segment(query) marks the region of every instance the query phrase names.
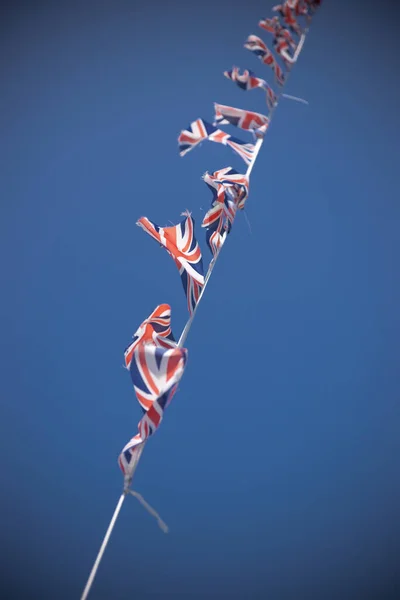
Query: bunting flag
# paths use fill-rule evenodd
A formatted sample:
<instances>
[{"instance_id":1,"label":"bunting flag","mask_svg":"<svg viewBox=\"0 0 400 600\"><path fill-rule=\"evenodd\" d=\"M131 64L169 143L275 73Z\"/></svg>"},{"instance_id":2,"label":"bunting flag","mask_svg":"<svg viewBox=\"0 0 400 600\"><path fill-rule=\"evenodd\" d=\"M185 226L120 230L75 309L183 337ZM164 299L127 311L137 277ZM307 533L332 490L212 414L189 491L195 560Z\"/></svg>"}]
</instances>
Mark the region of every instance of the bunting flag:
<instances>
[{"instance_id":1,"label":"bunting flag","mask_svg":"<svg viewBox=\"0 0 400 600\"><path fill-rule=\"evenodd\" d=\"M295 60L289 53L289 45L285 38L277 36L274 40L273 44L276 52L281 58L286 68L289 69L294 64Z\"/></svg>"},{"instance_id":2,"label":"bunting flag","mask_svg":"<svg viewBox=\"0 0 400 600\"><path fill-rule=\"evenodd\" d=\"M219 198L221 202L222 194L227 192L232 200L234 201L238 209L242 210L244 208L249 192L249 180L247 176L239 173L230 166L219 170L211 174L207 173L203 176L203 179L213 193L214 195L213 201Z\"/></svg>"},{"instance_id":3,"label":"bunting flag","mask_svg":"<svg viewBox=\"0 0 400 600\"><path fill-rule=\"evenodd\" d=\"M238 67L233 67L232 70L224 72L225 77L236 83L241 90L249 90L259 88L266 90L266 99L267 105L270 111L277 105L277 97L275 93L265 80L258 78L251 70L244 70L242 75Z\"/></svg>"},{"instance_id":4,"label":"bunting flag","mask_svg":"<svg viewBox=\"0 0 400 600\"><path fill-rule=\"evenodd\" d=\"M230 146L245 162L248 166L251 162L254 152L254 145L244 142L239 139L232 136L201 119L198 119L191 123L187 130L182 131L178 138L180 156L183 156L204 140L208 140Z\"/></svg>"},{"instance_id":5,"label":"bunting flag","mask_svg":"<svg viewBox=\"0 0 400 600\"><path fill-rule=\"evenodd\" d=\"M248 70L244 70L243 74L240 74L240 71L238 67L233 67L232 70L224 72L224 76L233 81L238 85L238 87L244 90L249 90L257 88L261 88L265 89L268 85L266 81L257 77L252 71Z\"/></svg>"},{"instance_id":6,"label":"bunting flag","mask_svg":"<svg viewBox=\"0 0 400 600\"><path fill-rule=\"evenodd\" d=\"M280 37L284 38L292 49L295 50L297 46L297 44L293 38L289 30L281 25L279 18L276 15L274 18L261 20L259 22L259 27L270 33L272 33L275 38Z\"/></svg>"},{"instance_id":7,"label":"bunting flag","mask_svg":"<svg viewBox=\"0 0 400 600\"><path fill-rule=\"evenodd\" d=\"M215 124L230 124L242 129L249 131L253 131L260 135L264 135L268 127L269 119L267 116L257 113L245 110L222 105L216 103L214 104L215 110Z\"/></svg>"},{"instance_id":8,"label":"bunting flag","mask_svg":"<svg viewBox=\"0 0 400 600\"><path fill-rule=\"evenodd\" d=\"M181 215L187 217L177 225L168 227L160 227L145 217L140 218L136 223L164 247L173 258L178 268L187 299L189 313L192 314L200 295L204 282L204 275L201 251L194 234L194 227L195 221L187 211Z\"/></svg>"},{"instance_id":9,"label":"bunting flag","mask_svg":"<svg viewBox=\"0 0 400 600\"><path fill-rule=\"evenodd\" d=\"M247 41L243 46L258 56L263 63L271 67L274 72L276 81L278 85L283 86L285 82L285 77L281 68L276 61L272 53L265 44L259 37L254 35L249 35Z\"/></svg>"},{"instance_id":10,"label":"bunting flag","mask_svg":"<svg viewBox=\"0 0 400 600\"><path fill-rule=\"evenodd\" d=\"M304 16L308 14L308 5L314 4L314 0L308 1L310 0L286 0L284 4L286 4L289 8L293 10L296 16Z\"/></svg>"},{"instance_id":11,"label":"bunting flag","mask_svg":"<svg viewBox=\"0 0 400 600\"><path fill-rule=\"evenodd\" d=\"M229 234L236 214L237 207L234 202L225 196L223 202L217 201L212 204L212 206L205 216L202 223L202 227L215 229L216 225L221 221L221 231L226 230Z\"/></svg>"},{"instance_id":12,"label":"bunting flag","mask_svg":"<svg viewBox=\"0 0 400 600\"><path fill-rule=\"evenodd\" d=\"M274 6L272 10L279 13L282 17L286 26L293 32L297 34L297 35L301 35L302 31L300 26L297 21L295 17L294 10L290 6L286 0L282 5L278 5Z\"/></svg>"},{"instance_id":13,"label":"bunting flag","mask_svg":"<svg viewBox=\"0 0 400 600\"><path fill-rule=\"evenodd\" d=\"M249 186L248 178L230 167L226 167L211 174L205 173L203 179L211 191L213 197L211 207L205 216L201 226L207 228L206 235L206 242L214 258L219 251L232 227L236 212L238 208L243 209L248 194Z\"/></svg>"},{"instance_id":14,"label":"bunting flag","mask_svg":"<svg viewBox=\"0 0 400 600\"><path fill-rule=\"evenodd\" d=\"M231 229L236 213L237 207L233 201L232 201L226 197L225 198L223 203L215 202L204 218L202 226L207 228L206 233L206 242L214 258L222 246Z\"/></svg>"},{"instance_id":15,"label":"bunting flag","mask_svg":"<svg viewBox=\"0 0 400 600\"><path fill-rule=\"evenodd\" d=\"M149 343L159 347L171 348L176 347L176 342L171 330L171 307L167 304L162 304L157 306L147 319L142 323L133 336L133 340L124 352L125 367L129 370L133 353L139 343Z\"/></svg>"},{"instance_id":16,"label":"bunting flag","mask_svg":"<svg viewBox=\"0 0 400 600\"><path fill-rule=\"evenodd\" d=\"M180 380L183 374L187 359L187 350L183 348L175 348L167 349L140 342L134 350L130 366L130 371L136 394L141 405L147 403L148 407L147 411L143 416L138 425L138 432L123 449L119 457L119 465L127 480L131 477L146 439L154 433L161 423L165 411L177 389Z\"/></svg>"},{"instance_id":17,"label":"bunting flag","mask_svg":"<svg viewBox=\"0 0 400 600\"><path fill-rule=\"evenodd\" d=\"M211 226L207 228L206 233L206 242L213 256L213 259L215 259L223 244L226 238L227 232L223 232L222 221L217 221Z\"/></svg>"},{"instance_id":18,"label":"bunting flag","mask_svg":"<svg viewBox=\"0 0 400 600\"><path fill-rule=\"evenodd\" d=\"M275 35L276 33L282 26L280 22L279 17L275 16L271 18L266 18L262 20L259 21L259 27L272 34Z\"/></svg>"}]
</instances>

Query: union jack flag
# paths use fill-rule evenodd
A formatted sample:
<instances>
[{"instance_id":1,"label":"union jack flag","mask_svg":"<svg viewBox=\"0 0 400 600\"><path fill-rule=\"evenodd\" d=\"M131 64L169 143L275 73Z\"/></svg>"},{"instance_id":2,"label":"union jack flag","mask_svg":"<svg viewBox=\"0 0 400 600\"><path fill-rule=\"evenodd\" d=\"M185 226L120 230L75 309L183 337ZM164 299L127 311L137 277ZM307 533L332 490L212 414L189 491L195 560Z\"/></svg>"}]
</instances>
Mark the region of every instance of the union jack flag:
<instances>
[{"instance_id":1,"label":"union jack flag","mask_svg":"<svg viewBox=\"0 0 400 600\"><path fill-rule=\"evenodd\" d=\"M177 389L180 380L183 374L187 359L187 350L183 348L165 349L141 342L134 351L130 367L131 375L136 393L141 404L147 403L148 409L138 424L138 432L123 449L119 457L119 465L128 482L132 476L133 470L136 465L146 439L151 436L160 425L165 411Z\"/></svg>"},{"instance_id":2,"label":"union jack flag","mask_svg":"<svg viewBox=\"0 0 400 600\"><path fill-rule=\"evenodd\" d=\"M221 247L225 240L226 236L230 231L238 208L243 208L248 194L248 178L230 167L226 167L211 174L207 173L202 177L213 194L212 206L203 219L202 227L206 227L206 242L214 257Z\"/></svg>"},{"instance_id":3,"label":"union jack flag","mask_svg":"<svg viewBox=\"0 0 400 600\"><path fill-rule=\"evenodd\" d=\"M200 295L204 282L204 275L201 251L194 234L194 220L188 212L185 212L181 215L187 217L177 225L169 227L160 227L145 217L140 218L136 223L164 247L173 258L178 268L187 299L189 313L192 314Z\"/></svg>"},{"instance_id":4,"label":"union jack flag","mask_svg":"<svg viewBox=\"0 0 400 600\"><path fill-rule=\"evenodd\" d=\"M223 201L223 194L228 193L229 197L239 209L243 209L249 193L249 180L247 176L239 173L231 167L226 167L211 174L207 173L203 176L203 179L214 195L213 201Z\"/></svg>"},{"instance_id":5,"label":"union jack flag","mask_svg":"<svg viewBox=\"0 0 400 600\"><path fill-rule=\"evenodd\" d=\"M274 6L272 10L279 13L283 18L285 24L290 30L299 35L302 33L301 28L298 23L294 15L294 12L287 2L283 4Z\"/></svg>"},{"instance_id":6,"label":"union jack flag","mask_svg":"<svg viewBox=\"0 0 400 600\"><path fill-rule=\"evenodd\" d=\"M278 99L275 93L270 86L267 86L266 91L266 99L267 105L270 111L275 107L277 106Z\"/></svg>"},{"instance_id":7,"label":"union jack flag","mask_svg":"<svg viewBox=\"0 0 400 600\"><path fill-rule=\"evenodd\" d=\"M233 67L232 70L224 72L224 76L233 81L238 85L238 87L244 90L249 90L257 88L264 88L268 85L266 81L255 76L254 72L248 70L244 70L243 74L240 74L240 71L238 67Z\"/></svg>"},{"instance_id":8,"label":"union jack flag","mask_svg":"<svg viewBox=\"0 0 400 600\"><path fill-rule=\"evenodd\" d=\"M221 222L222 226L220 231L225 230L229 233L233 224L236 213L237 207L234 202L225 196L223 202L218 201L214 202L202 221L202 227L213 228L217 223Z\"/></svg>"},{"instance_id":9,"label":"union jack flag","mask_svg":"<svg viewBox=\"0 0 400 600\"><path fill-rule=\"evenodd\" d=\"M223 176L229 173L238 173L230 167L228 167L210 174L207 171L202 178L212 193L212 200L211 207L205 216L202 223L202 227L206 227L214 232L217 228L219 233L225 230L229 233L235 217L237 207L235 202L227 196L226 189L221 180ZM208 244L208 235L206 239Z\"/></svg>"},{"instance_id":10,"label":"union jack flag","mask_svg":"<svg viewBox=\"0 0 400 600\"><path fill-rule=\"evenodd\" d=\"M248 166L250 164L254 153L254 144L245 143L241 140L230 135L207 122L202 119L198 119L191 123L187 130L182 131L178 138L180 156L184 156L188 152L204 140L208 140L230 146L245 162Z\"/></svg>"},{"instance_id":11,"label":"union jack flag","mask_svg":"<svg viewBox=\"0 0 400 600\"><path fill-rule=\"evenodd\" d=\"M139 343L149 343L161 347L169 348L176 347L176 342L172 333L171 326L171 307L167 304L162 304L157 306L147 319L142 323L133 336L133 340L124 352L125 367L129 370L133 353Z\"/></svg>"},{"instance_id":12,"label":"union jack flag","mask_svg":"<svg viewBox=\"0 0 400 600\"><path fill-rule=\"evenodd\" d=\"M227 106L216 103L214 104L215 110L215 120L216 124L230 124L242 129L250 131L254 131L261 134L264 134L269 124L269 119L267 116L257 113L245 110Z\"/></svg>"},{"instance_id":13,"label":"union jack flag","mask_svg":"<svg viewBox=\"0 0 400 600\"><path fill-rule=\"evenodd\" d=\"M254 35L250 35L244 45L244 47L248 49L258 56L263 63L271 67L274 72L276 81L277 81L278 85L283 86L285 81L285 77L281 68L276 61L272 53L265 44L259 37Z\"/></svg>"},{"instance_id":14,"label":"union jack flag","mask_svg":"<svg viewBox=\"0 0 400 600\"><path fill-rule=\"evenodd\" d=\"M294 10L296 15L298 16L305 15L308 13L308 9L307 5L312 5L314 4L314 0L286 0L285 5L291 9Z\"/></svg>"},{"instance_id":15,"label":"union jack flag","mask_svg":"<svg viewBox=\"0 0 400 600\"><path fill-rule=\"evenodd\" d=\"M274 40L274 47L277 53L282 59L286 67L287 68L291 68L290 67L295 61L291 55L290 57L289 50L289 45L285 37L277 36Z\"/></svg>"},{"instance_id":16,"label":"union jack flag","mask_svg":"<svg viewBox=\"0 0 400 600\"><path fill-rule=\"evenodd\" d=\"M265 80L258 78L251 70L245 70L241 75L238 67L233 67L231 71L225 71L224 74L227 78L236 83L240 89L247 90L259 88L266 90L266 100L269 110L271 110L277 105L277 97L272 89Z\"/></svg>"},{"instance_id":17,"label":"union jack flag","mask_svg":"<svg viewBox=\"0 0 400 600\"><path fill-rule=\"evenodd\" d=\"M271 33L276 37L280 37L285 38L288 43L292 49L295 49L297 45L288 29L281 25L279 18L276 16L270 19L267 18L259 21L259 27Z\"/></svg>"},{"instance_id":18,"label":"union jack flag","mask_svg":"<svg viewBox=\"0 0 400 600\"><path fill-rule=\"evenodd\" d=\"M225 241L228 231L223 229L222 220L218 220L214 224L207 228L206 233L206 242L214 258L215 258Z\"/></svg>"},{"instance_id":19,"label":"union jack flag","mask_svg":"<svg viewBox=\"0 0 400 600\"><path fill-rule=\"evenodd\" d=\"M279 17L275 16L271 18L267 18L259 21L259 27L270 33L274 34L282 27L279 20Z\"/></svg>"}]
</instances>

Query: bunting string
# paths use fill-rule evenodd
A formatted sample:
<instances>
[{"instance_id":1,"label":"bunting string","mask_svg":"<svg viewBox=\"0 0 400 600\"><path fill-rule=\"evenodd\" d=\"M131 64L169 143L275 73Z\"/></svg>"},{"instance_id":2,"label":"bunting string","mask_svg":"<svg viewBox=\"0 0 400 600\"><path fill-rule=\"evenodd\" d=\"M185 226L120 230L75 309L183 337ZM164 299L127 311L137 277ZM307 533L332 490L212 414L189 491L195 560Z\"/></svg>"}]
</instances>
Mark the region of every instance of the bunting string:
<instances>
[{"instance_id":1,"label":"bunting string","mask_svg":"<svg viewBox=\"0 0 400 600\"><path fill-rule=\"evenodd\" d=\"M178 139L180 155L184 155L202 142L208 140L227 145L243 159L248 168L243 176L229 166L202 177L213 194L213 201L210 209L204 218L202 226L206 228L206 240L213 255L204 276L202 254L194 234L195 221L187 211L181 215L185 218L176 225L161 227L143 216L136 222L143 230L165 248L177 266L187 299L189 317L177 342L173 336L171 326L171 310L168 304L159 305L139 327L124 354L126 368L130 373L134 389L143 414L138 426L138 432L123 449L119 458L119 464L124 476L124 486L80 600L86 600L124 501L128 494L136 498L167 534L168 527L158 514L137 491L131 489L134 476L148 439L159 427L165 411L177 389L187 363L187 351L184 347L199 306L233 223L237 210L244 210L249 191L249 180L280 98L284 97L308 104L303 99L283 93L292 69L302 51L312 17L322 0L287 0L272 9L283 18L283 26L278 16L260 21L259 26L274 36L273 40L275 51L285 65L285 73L265 43L258 36L250 35L244 45L272 70L279 89L277 95L264 79L256 77L252 71L246 70L241 75L237 66L223 74L244 90L263 89L267 94L268 116L215 103L215 123L211 124L203 119L194 120L187 129L182 131ZM217 124L229 124L252 133L255 143L246 143L217 128ZM303 29L296 19L301 16L306 19L307 26ZM298 36L297 45L292 35Z\"/></svg>"}]
</instances>

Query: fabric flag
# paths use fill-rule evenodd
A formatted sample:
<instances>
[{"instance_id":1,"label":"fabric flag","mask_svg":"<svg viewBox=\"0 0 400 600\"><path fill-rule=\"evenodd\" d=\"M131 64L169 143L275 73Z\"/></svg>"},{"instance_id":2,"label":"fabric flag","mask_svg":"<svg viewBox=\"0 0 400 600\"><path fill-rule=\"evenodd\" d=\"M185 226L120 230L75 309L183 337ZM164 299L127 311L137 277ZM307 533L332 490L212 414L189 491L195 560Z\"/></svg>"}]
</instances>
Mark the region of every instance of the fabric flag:
<instances>
[{"instance_id":1,"label":"fabric flag","mask_svg":"<svg viewBox=\"0 0 400 600\"><path fill-rule=\"evenodd\" d=\"M133 336L133 340L124 352L125 367L129 370L133 353L138 344L142 342L152 344L156 346L168 348L176 347L176 343L171 330L171 307L167 304L162 304L157 306L147 319L142 323Z\"/></svg>"},{"instance_id":2,"label":"fabric flag","mask_svg":"<svg viewBox=\"0 0 400 600\"><path fill-rule=\"evenodd\" d=\"M189 313L192 314L200 295L204 282L204 275L201 251L194 234L194 229L195 221L188 212L184 212L185 219L175 226L167 227L160 227L145 217L140 218L136 223L164 247L173 258L178 268L187 299Z\"/></svg>"},{"instance_id":3,"label":"fabric flag","mask_svg":"<svg viewBox=\"0 0 400 600\"><path fill-rule=\"evenodd\" d=\"M223 202L215 202L205 216L203 220L202 227L213 228L221 221L222 225L221 231L226 230L229 234L236 214L237 207L234 202L225 196Z\"/></svg>"},{"instance_id":4,"label":"fabric flag","mask_svg":"<svg viewBox=\"0 0 400 600\"><path fill-rule=\"evenodd\" d=\"M244 70L242 75L237 67L233 67L232 70L224 72L225 77L236 83L238 87L244 90L249 90L259 88L266 90L266 97L267 105L270 111L277 105L277 97L272 89L265 80L258 78L251 70Z\"/></svg>"},{"instance_id":5,"label":"fabric flag","mask_svg":"<svg viewBox=\"0 0 400 600\"><path fill-rule=\"evenodd\" d=\"M309 5L314 4L314 0L287 0L283 3L295 12L296 16L307 15L308 11L308 9L307 5Z\"/></svg>"},{"instance_id":6,"label":"fabric flag","mask_svg":"<svg viewBox=\"0 0 400 600\"><path fill-rule=\"evenodd\" d=\"M285 65L285 67L289 69L295 62L294 58L289 54L289 45L286 39L278 35L274 40L274 47L276 52L282 59Z\"/></svg>"},{"instance_id":7,"label":"fabric flag","mask_svg":"<svg viewBox=\"0 0 400 600\"><path fill-rule=\"evenodd\" d=\"M202 226L207 228L206 231L206 242L210 250L214 257L218 253L231 229L237 210L237 205L224 194L224 202L215 201L210 209L205 216L203 221Z\"/></svg>"},{"instance_id":8,"label":"fabric flag","mask_svg":"<svg viewBox=\"0 0 400 600\"><path fill-rule=\"evenodd\" d=\"M238 67L233 67L232 70L224 72L224 76L233 81L243 90L249 90L257 88L264 88L268 85L266 81L255 76L253 72L249 70L244 70L242 76Z\"/></svg>"},{"instance_id":9,"label":"fabric flag","mask_svg":"<svg viewBox=\"0 0 400 600\"><path fill-rule=\"evenodd\" d=\"M265 44L259 37L254 35L250 35L244 45L244 47L248 49L258 56L263 63L271 67L274 72L276 81L277 81L278 85L283 86L285 81L285 77L281 68L276 61L272 53Z\"/></svg>"},{"instance_id":10,"label":"fabric flag","mask_svg":"<svg viewBox=\"0 0 400 600\"><path fill-rule=\"evenodd\" d=\"M211 232L216 232L222 236L223 232L229 233L231 229L236 214L237 206L233 195L228 195L225 187L218 177L224 173L232 171L234 174L236 171L228 167L210 175L209 173L205 173L203 179L212 193L213 197L211 207L205 216L202 223L202 227L206 227ZM209 232L206 232L206 241L214 255L215 253L209 243ZM224 243L216 236L220 240L218 244L213 247L215 251Z\"/></svg>"},{"instance_id":11,"label":"fabric flag","mask_svg":"<svg viewBox=\"0 0 400 600\"><path fill-rule=\"evenodd\" d=\"M214 104L215 110L215 124L230 124L242 129L254 132L259 135L264 135L268 127L269 119L267 116L257 113L245 110L227 106L216 103Z\"/></svg>"},{"instance_id":12,"label":"fabric flag","mask_svg":"<svg viewBox=\"0 0 400 600\"><path fill-rule=\"evenodd\" d=\"M232 136L201 119L198 119L191 123L187 130L182 131L178 138L180 156L183 156L204 140L208 140L230 146L245 162L248 166L250 164L254 154L254 145L244 142L239 139Z\"/></svg>"},{"instance_id":13,"label":"fabric flag","mask_svg":"<svg viewBox=\"0 0 400 600\"><path fill-rule=\"evenodd\" d=\"M290 30L299 35L302 33L301 28L298 23L296 19L294 14L294 10L291 8L287 2L286 2L281 5L274 6L272 10L279 13L283 18L285 24Z\"/></svg>"},{"instance_id":14,"label":"fabric flag","mask_svg":"<svg viewBox=\"0 0 400 600\"><path fill-rule=\"evenodd\" d=\"M284 38L294 51L297 45L288 29L281 25L279 18L276 16L270 19L267 18L259 21L259 27L273 34L274 38L280 37Z\"/></svg>"},{"instance_id":15,"label":"fabric flag","mask_svg":"<svg viewBox=\"0 0 400 600\"><path fill-rule=\"evenodd\" d=\"M142 398L149 402L149 408L138 424L138 432L123 449L119 457L119 464L127 483L132 479L133 472L141 453L145 440L154 433L161 423L165 410L176 391L180 380L183 374L187 359L187 350L183 348L173 348L169 349L157 347L150 344L140 343L134 351L130 367L131 376L137 396Z\"/></svg>"},{"instance_id":16,"label":"fabric flag","mask_svg":"<svg viewBox=\"0 0 400 600\"><path fill-rule=\"evenodd\" d=\"M213 201L217 200L224 193L228 193L230 197L235 203L238 209L242 210L244 208L249 192L249 179L244 175L239 173L231 167L226 167L211 174L207 173L203 176L203 179L211 191L215 194Z\"/></svg>"},{"instance_id":17,"label":"fabric flag","mask_svg":"<svg viewBox=\"0 0 400 600\"><path fill-rule=\"evenodd\" d=\"M275 35L277 31L278 30L282 27L279 20L279 17L275 16L271 18L267 18L259 21L259 27L272 34Z\"/></svg>"},{"instance_id":18,"label":"fabric flag","mask_svg":"<svg viewBox=\"0 0 400 600\"><path fill-rule=\"evenodd\" d=\"M248 194L249 183L248 178L230 167L227 167L211 174L205 173L203 179L213 194L213 198L211 208L206 214L203 220L202 227L207 227L206 236L206 241L208 246L214 257L222 246L225 240L226 236L230 231L238 208L243 208Z\"/></svg>"},{"instance_id":19,"label":"fabric flag","mask_svg":"<svg viewBox=\"0 0 400 600\"><path fill-rule=\"evenodd\" d=\"M210 227L206 229L206 242L214 258L216 257L222 246L226 238L226 233L223 229L222 222L218 221Z\"/></svg>"}]
</instances>

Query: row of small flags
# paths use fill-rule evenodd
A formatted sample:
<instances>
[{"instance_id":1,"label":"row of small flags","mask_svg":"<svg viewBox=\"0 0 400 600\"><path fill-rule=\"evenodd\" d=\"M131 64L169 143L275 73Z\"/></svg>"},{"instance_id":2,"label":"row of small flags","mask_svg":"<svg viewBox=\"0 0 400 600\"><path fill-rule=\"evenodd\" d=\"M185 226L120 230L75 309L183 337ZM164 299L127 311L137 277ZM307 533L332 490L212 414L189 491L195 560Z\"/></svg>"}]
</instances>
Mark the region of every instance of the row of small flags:
<instances>
[{"instance_id":1,"label":"row of small flags","mask_svg":"<svg viewBox=\"0 0 400 600\"><path fill-rule=\"evenodd\" d=\"M143 414L138 426L138 432L123 449L119 459L119 464L125 477L125 490L129 487L138 460L146 440L159 427L165 411L177 388L187 362L187 350L178 346L171 329L171 307L163 303L155 309L134 334L132 342L125 352L125 366L130 372L135 392ZM218 126L229 124L251 133L256 139L264 136L268 128L271 114L277 105L278 95L268 83L249 70L240 71L237 66L223 74L243 90L261 89L266 92L266 100L269 116L216 103L213 123L198 118L178 136L179 152L182 157L205 140L227 145L243 159L246 165L250 165L254 159L255 145L241 140L221 130ZM259 27L272 35L275 52L283 63L283 68L277 58L261 38L255 35L249 35L244 45L273 71L275 82L280 89L285 84L287 74L294 62L294 57L299 38L305 31L298 19L304 18L306 28L322 0L288 0L272 8L278 15L259 21ZM146 217L141 217L136 223L169 253L177 266L186 295L189 314L193 314L205 283L202 254L194 232L195 223L189 212L184 212L184 219L175 226L161 227ZM243 210L249 194L249 178L229 166L203 176L204 181L212 193L211 207L203 218L202 227L206 229L206 240L214 261L232 227L237 210Z\"/></svg>"}]
</instances>

